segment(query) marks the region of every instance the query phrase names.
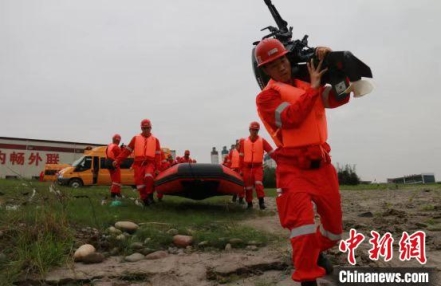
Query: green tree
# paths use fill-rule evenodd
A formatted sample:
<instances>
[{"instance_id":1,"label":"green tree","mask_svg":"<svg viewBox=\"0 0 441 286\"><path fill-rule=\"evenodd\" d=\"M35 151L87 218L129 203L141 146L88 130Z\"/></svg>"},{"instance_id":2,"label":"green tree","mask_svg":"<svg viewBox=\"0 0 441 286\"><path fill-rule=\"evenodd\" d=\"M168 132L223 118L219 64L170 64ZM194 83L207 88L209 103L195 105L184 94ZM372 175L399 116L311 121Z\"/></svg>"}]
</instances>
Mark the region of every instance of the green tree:
<instances>
[{"instance_id":1,"label":"green tree","mask_svg":"<svg viewBox=\"0 0 441 286\"><path fill-rule=\"evenodd\" d=\"M338 164L337 165L337 169L339 184L344 185L356 185L360 184L360 179L356 173L356 170L355 165L351 165L347 164L343 167Z\"/></svg>"},{"instance_id":2,"label":"green tree","mask_svg":"<svg viewBox=\"0 0 441 286\"><path fill-rule=\"evenodd\" d=\"M263 183L266 188L276 188L276 169L271 167L265 166L264 168L264 172Z\"/></svg>"}]
</instances>

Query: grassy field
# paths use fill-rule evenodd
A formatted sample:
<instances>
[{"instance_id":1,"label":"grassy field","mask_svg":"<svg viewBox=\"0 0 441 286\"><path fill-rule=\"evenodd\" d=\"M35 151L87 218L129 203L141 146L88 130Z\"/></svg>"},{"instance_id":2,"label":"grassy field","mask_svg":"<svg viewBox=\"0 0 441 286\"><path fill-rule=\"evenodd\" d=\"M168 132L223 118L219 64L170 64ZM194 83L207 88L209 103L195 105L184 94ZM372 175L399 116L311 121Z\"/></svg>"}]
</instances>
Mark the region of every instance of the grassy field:
<instances>
[{"instance_id":1,"label":"grassy field","mask_svg":"<svg viewBox=\"0 0 441 286\"><path fill-rule=\"evenodd\" d=\"M201 201L195 201L178 197L165 196L164 201L147 208L138 207L134 202L138 194L126 186L122 191L124 198L121 206L112 207L109 198L104 199L109 194L108 187L93 187L74 189L34 181L18 180L0 180L0 285L12 285L14 281L25 278L30 275L44 276L51 267L71 262L73 253L81 243L92 243L103 251L108 251L113 248L118 248L118 255L128 254L130 243L148 241L148 247L154 250L166 250L172 246L172 235L167 232L171 229L176 229L180 233L194 236L194 247L199 250L222 250L230 239L237 238L246 241L255 240L264 245L286 239L239 225L239 221L275 214L270 211L247 211L240 205L231 203L229 196L215 197ZM99 244L101 237L106 235L109 227L122 220L132 221L140 225L140 229L130 239L123 241L111 241L105 246ZM341 186L342 190L396 189L397 185L377 184L353 186ZM266 189L267 196L276 197L276 189ZM441 188L440 184L423 186L429 188ZM400 185L399 188L414 188L416 185ZM197 246L204 241L208 242L209 247Z\"/></svg>"},{"instance_id":2,"label":"grassy field","mask_svg":"<svg viewBox=\"0 0 441 286\"><path fill-rule=\"evenodd\" d=\"M147 208L138 207L135 203L138 194L126 186L122 191L124 198L121 206L112 207L110 199L105 199L109 192L107 187L93 187L74 189L34 181L18 180L0 180L0 280L10 285L15 281L29 275L43 276L50 268L70 261L73 253L79 244L89 242L94 231L105 235L107 229L118 221L125 220L132 221L141 226L136 235L125 241L114 241L107 248L118 247L122 256L127 253L130 243L149 241L148 246L154 250L168 249L172 244L172 236L166 232L171 229L177 229L179 234L193 235L195 241L194 246L198 249L198 242L207 241L210 249L223 249L230 238L236 238L246 241L255 240L264 245L281 238L237 224L242 220L272 214L267 212L247 211L241 206L230 202L231 196L214 197L199 202L179 197L165 196L164 201ZM275 196L275 190L268 190L268 196ZM93 239L99 240L96 234Z\"/></svg>"}]
</instances>

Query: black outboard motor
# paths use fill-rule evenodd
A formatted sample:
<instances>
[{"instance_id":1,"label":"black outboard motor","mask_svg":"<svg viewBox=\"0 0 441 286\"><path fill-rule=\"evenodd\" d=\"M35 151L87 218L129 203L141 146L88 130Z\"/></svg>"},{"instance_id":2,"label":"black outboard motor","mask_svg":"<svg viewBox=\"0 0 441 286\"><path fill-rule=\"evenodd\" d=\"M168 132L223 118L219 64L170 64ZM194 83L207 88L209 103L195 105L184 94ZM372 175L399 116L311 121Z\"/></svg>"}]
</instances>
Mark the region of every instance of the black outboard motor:
<instances>
[{"instance_id":1,"label":"black outboard motor","mask_svg":"<svg viewBox=\"0 0 441 286\"><path fill-rule=\"evenodd\" d=\"M370 67L368 66L348 51L334 51L327 54L323 62L323 68L329 68L322 78L322 83L327 83L331 85L338 99L343 99L352 91L354 91L354 96L361 96L371 91L372 87L370 83L361 81L362 77L372 78L372 73ZM302 40L292 40L292 26L288 30L287 22L282 19L275 7L270 0L264 0L277 24L278 28L271 26L265 27L262 31L267 29L271 32L261 39L272 37L277 39L284 45L288 52L286 55L290 61L292 68L292 76L304 81L309 81L309 76L306 63L313 59L316 66L318 61L315 55L315 48L308 47L308 35L305 35ZM258 66L255 56L255 46L261 41L256 41L252 50L252 60L253 70L257 81L261 89L265 87L269 80L269 78ZM355 83L351 89L350 85L351 83Z\"/></svg>"}]
</instances>

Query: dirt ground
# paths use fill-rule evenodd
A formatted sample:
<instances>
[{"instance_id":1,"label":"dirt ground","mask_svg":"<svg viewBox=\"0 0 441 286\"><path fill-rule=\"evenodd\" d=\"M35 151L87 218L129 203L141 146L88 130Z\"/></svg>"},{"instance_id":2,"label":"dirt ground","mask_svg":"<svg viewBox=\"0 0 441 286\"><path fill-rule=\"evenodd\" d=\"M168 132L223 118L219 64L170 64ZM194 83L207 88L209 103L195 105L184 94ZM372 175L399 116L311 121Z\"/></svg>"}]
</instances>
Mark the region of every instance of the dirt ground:
<instances>
[{"instance_id":1,"label":"dirt ground","mask_svg":"<svg viewBox=\"0 0 441 286\"><path fill-rule=\"evenodd\" d=\"M48 274L45 284L70 285L126 286L131 285L209 286L216 285L301 285L290 280L292 269L290 258L290 246L287 238L286 243L269 246L255 250L234 249L221 252L195 252L172 255L156 260L143 260L131 263L121 262L121 258L112 257L99 264L86 265L79 263L55 270ZM422 267L415 257L405 262L399 259L399 241L404 231L410 235L420 230L426 233L425 252L427 259L426 267L434 267L437 277L441 272L441 191L417 186L413 189L405 189L342 191L344 240L348 239L351 228L365 235L365 239L355 251L357 266L384 267ZM382 235L387 232L392 233L394 257L386 263L382 256L376 261L369 259L370 240L373 229ZM241 222L243 224L288 238L288 231L281 228L279 223L274 199L267 198L268 212L275 214ZM336 247L326 253L336 266L349 266L347 254ZM332 285L327 278L320 280L321 285Z\"/></svg>"}]
</instances>

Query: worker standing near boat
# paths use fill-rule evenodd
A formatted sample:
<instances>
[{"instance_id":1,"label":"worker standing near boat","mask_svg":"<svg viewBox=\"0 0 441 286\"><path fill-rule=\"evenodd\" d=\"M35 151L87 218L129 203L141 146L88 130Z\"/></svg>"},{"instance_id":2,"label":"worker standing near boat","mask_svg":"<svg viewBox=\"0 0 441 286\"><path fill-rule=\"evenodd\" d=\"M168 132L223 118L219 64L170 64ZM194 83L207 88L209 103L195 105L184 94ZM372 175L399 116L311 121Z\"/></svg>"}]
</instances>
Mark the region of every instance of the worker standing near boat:
<instances>
[{"instance_id":1,"label":"worker standing near boat","mask_svg":"<svg viewBox=\"0 0 441 286\"><path fill-rule=\"evenodd\" d=\"M154 189L154 178L160 167L161 163L161 149L159 140L151 134L152 125L149 119L145 119L141 121L141 127L142 133L133 137L130 142L116 159L113 164L116 167L134 151L134 162L132 166L134 170L134 178L137 190L138 190L139 196L145 207L153 203L154 203L153 195Z\"/></svg>"},{"instance_id":2,"label":"worker standing near boat","mask_svg":"<svg viewBox=\"0 0 441 286\"><path fill-rule=\"evenodd\" d=\"M227 157L228 163L227 167L228 167L242 176L242 172L240 166L240 157L239 153L240 145L240 140L236 140L236 144L231 146L234 147L230 151ZM232 201L235 202L237 201L237 197L239 197L239 204L244 204L245 191L237 195L233 195Z\"/></svg>"},{"instance_id":3,"label":"worker standing near boat","mask_svg":"<svg viewBox=\"0 0 441 286\"><path fill-rule=\"evenodd\" d=\"M241 172L240 167L240 158L239 153L240 145L239 140L236 140L236 144L231 146L234 146L234 148L229 152L228 157L229 164L228 167L232 169L234 171L238 173L240 173Z\"/></svg>"},{"instance_id":4,"label":"worker standing near boat","mask_svg":"<svg viewBox=\"0 0 441 286\"><path fill-rule=\"evenodd\" d=\"M111 198L121 198L121 171L119 166L113 167L113 161L120 155L121 151L119 144L121 140L121 136L119 134L115 134L112 138L112 143L109 144L106 149L107 165L111 179L112 183L110 189L111 194Z\"/></svg>"},{"instance_id":5,"label":"worker standing near boat","mask_svg":"<svg viewBox=\"0 0 441 286\"><path fill-rule=\"evenodd\" d=\"M196 163L196 160L194 160L191 158L190 157L190 152L189 150L185 150L184 155L183 157L180 157L178 163Z\"/></svg>"},{"instance_id":6,"label":"worker standing near boat","mask_svg":"<svg viewBox=\"0 0 441 286\"><path fill-rule=\"evenodd\" d=\"M240 140L239 146L240 169L241 167L245 188L245 199L247 203L247 208L249 209L253 208L253 189L255 189L259 203L259 208L262 210L266 208L264 201L265 196L263 182L263 158L264 152L265 152L272 157L273 149L269 143L263 138L258 135L260 128L260 124L254 121L250 123L249 127L250 137Z\"/></svg>"}]
</instances>

